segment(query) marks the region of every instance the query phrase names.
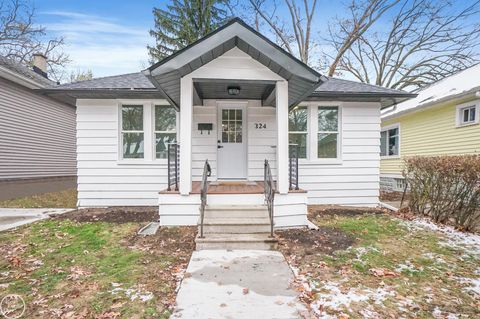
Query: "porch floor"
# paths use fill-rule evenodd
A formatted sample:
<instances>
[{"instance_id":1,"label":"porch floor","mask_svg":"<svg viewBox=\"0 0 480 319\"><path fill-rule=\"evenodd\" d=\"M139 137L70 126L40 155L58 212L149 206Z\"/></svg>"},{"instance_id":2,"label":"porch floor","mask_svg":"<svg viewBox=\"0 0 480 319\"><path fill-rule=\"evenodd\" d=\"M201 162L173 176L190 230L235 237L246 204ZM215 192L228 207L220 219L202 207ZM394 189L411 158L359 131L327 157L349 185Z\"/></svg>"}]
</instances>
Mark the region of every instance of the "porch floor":
<instances>
[{"instance_id":1,"label":"porch floor","mask_svg":"<svg viewBox=\"0 0 480 319\"><path fill-rule=\"evenodd\" d=\"M264 186L263 181L210 181L208 187L208 194L264 194ZM200 188L201 182L199 181L192 181L192 190L189 194L200 194L201 186ZM159 193L164 194L169 194L171 193L176 194L179 192L175 189L169 190L164 190ZM300 189L298 190L291 190L288 192L307 192L304 190Z\"/></svg>"}]
</instances>

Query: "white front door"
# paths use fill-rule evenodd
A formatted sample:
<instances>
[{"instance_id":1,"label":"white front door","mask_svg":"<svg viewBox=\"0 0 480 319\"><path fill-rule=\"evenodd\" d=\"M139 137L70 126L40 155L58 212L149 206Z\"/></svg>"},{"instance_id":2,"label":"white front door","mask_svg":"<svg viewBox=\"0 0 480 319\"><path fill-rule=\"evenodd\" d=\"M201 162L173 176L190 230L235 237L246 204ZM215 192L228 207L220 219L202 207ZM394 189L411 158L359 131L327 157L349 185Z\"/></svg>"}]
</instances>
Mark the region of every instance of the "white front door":
<instances>
[{"instance_id":1,"label":"white front door","mask_svg":"<svg viewBox=\"0 0 480 319\"><path fill-rule=\"evenodd\" d=\"M218 179L247 179L247 151L246 124L246 109L244 105L230 104L220 105L218 117L219 121L218 125L217 162L217 173Z\"/></svg>"}]
</instances>

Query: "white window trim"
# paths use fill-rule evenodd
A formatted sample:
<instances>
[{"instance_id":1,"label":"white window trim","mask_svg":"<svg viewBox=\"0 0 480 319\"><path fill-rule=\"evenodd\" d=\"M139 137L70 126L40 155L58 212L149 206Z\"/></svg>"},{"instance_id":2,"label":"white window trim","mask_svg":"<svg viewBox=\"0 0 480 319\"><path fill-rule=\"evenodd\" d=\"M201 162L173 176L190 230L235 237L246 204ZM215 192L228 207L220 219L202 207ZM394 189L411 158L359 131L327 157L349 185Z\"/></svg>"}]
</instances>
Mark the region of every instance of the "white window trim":
<instances>
[{"instance_id":1,"label":"white window trim","mask_svg":"<svg viewBox=\"0 0 480 319\"><path fill-rule=\"evenodd\" d=\"M147 133L146 135L147 130L146 126L147 120L146 122L147 117L145 103L138 103L138 101L129 101L124 103L119 103L118 108L118 130L119 134L118 139L119 143L118 144L118 155L119 161L124 162L137 163L145 161L147 158L147 152L146 148L147 144ZM123 133L143 133L144 153L144 158L123 158ZM122 106L141 106L143 109L143 130L124 131L123 129Z\"/></svg>"},{"instance_id":2,"label":"white window trim","mask_svg":"<svg viewBox=\"0 0 480 319\"><path fill-rule=\"evenodd\" d=\"M290 133L295 134L305 134L306 136L306 158L300 158L298 159L300 163L303 162L307 162L311 158L310 153L310 149L311 149L310 145L311 139L310 125L311 109L310 105L303 103L302 103L297 106L301 107L305 107L307 112L307 126L306 131L290 131L288 127L288 137L289 139Z\"/></svg>"},{"instance_id":3,"label":"white window trim","mask_svg":"<svg viewBox=\"0 0 480 319\"><path fill-rule=\"evenodd\" d=\"M171 133L175 132L176 134L176 140L178 144L179 132L179 112L175 111L176 117L176 121L175 125L176 125L175 131L156 131L155 128L155 106L171 106L171 104L167 102L163 102L165 103L152 103L151 117L152 135L152 152L153 160L154 162L167 164L168 160L168 158L156 158L156 133Z\"/></svg>"},{"instance_id":4,"label":"white window trim","mask_svg":"<svg viewBox=\"0 0 480 319\"><path fill-rule=\"evenodd\" d=\"M475 100L477 101L472 101L468 103L466 103L460 104L456 106L456 127L458 128L465 127L473 125L478 125L480 121L480 100ZM475 107L475 120L472 122L463 123L463 111L465 108L469 108L470 107Z\"/></svg>"},{"instance_id":5,"label":"white window trim","mask_svg":"<svg viewBox=\"0 0 480 319\"><path fill-rule=\"evenodd\" d=\"M401 156L401 127L400 123L395 123L390 125L382 127L380 131L380 133L386 131L396 128L398 129L398 154L396 155L390 155L380 156L381 159L399 159ZM387 137L387 148L388 146L388 135ZM381 142L380 144L380 155L381 153Z\"/></svg>"},{"instance_id":6,"label":"white window trim","mask_svg":"<svg viewBox=\"0 0 480 319\"><path fill-rule=\"evenodd\" d=\"M312 138L311 143L316 147L312 147L311 154L312 161L309 162L319 164L343 164L343 103L339 102L315 102L315 104L312 108L311 120L312 124L311 132ZM338 107L338 127L337 132L338 136L337 143L337 158L318 158L318 135L324 131L318 131L318 112L320 107Z\"/></svg>"},{"instance_id":7,"label":"white window trim","mask_svg":"<svg viewBox=\"0 0 480 319\"><path fill-rule=\"evenodd\" d=\"M117 99L118 124L117 163L119 165L167 165L167 159L156 159L155 144L154 121L154 111L155 105L165 105L169 104L167 100L160 99L152 100L141 100ZM125 159L123 157L123 139L122 134L123 130L122 123L122 105L143 105L143 118L144 148L144 158L133 159L129 158ZM176 123L177 127L176 132L178 141L179 131L179 112L176 112Z\"/></svg>"}]
</instances>

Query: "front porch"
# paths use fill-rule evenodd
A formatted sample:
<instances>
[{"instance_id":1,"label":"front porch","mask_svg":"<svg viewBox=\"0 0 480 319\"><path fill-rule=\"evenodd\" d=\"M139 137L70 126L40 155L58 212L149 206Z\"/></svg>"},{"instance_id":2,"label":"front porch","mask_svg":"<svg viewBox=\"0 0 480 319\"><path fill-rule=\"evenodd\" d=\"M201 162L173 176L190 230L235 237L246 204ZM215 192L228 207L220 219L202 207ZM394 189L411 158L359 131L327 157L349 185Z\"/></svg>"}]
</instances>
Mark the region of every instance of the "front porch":
<instances>
[{"instance_id":1,"label":"front porch","mask_svg":"<svg viewBox=\"0 0 480 319\"><path fill-rule=\"evenodd\" d=\"M208 181L208 194L212 195L213 194L264 194L265 190L263 181ZM189 194L201 194L201 181L193 181L192 184L192 190ZM161 190L160 194L179 194L179 192L174 185L169 189ZM289 189L289 193L306 193L306 191L302 189L294 189Z\"/></svg>"}]
</instances>

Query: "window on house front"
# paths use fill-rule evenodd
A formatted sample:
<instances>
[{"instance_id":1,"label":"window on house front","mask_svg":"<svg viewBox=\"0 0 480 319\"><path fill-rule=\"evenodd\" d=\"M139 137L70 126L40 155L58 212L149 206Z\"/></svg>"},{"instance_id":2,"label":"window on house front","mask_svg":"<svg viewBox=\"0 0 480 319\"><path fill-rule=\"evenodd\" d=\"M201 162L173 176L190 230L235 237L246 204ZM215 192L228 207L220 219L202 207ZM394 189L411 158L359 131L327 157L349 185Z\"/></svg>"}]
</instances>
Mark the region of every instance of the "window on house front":
<instances>
[{"instance_id":1,"label":"window on house front","mask_svg":"<svg viewBox=\"0 0 480 319\"><path fill-rule=\"evenodd\" d=\"M123 150L122 154L124 159L131 159L144 158L144 134L143 111L143 105L123 105L121 114L122 120L122 129L121 136L122 140Z\"/></svg>"},{"instance_id":2,"label":"window on house front","mask_svg":"<svg viewBox=\"0 0 480 319\"><path fill-rule=\"evenodd\" d=\"M381 144L380 146L381 150L381 154L379 154L383 157L394 156L398 156L399 154L399 128L398 126L396 127L388 128L381 131Z\"/></svg>"},{"instance_id":3,"label":"window on house front","mask_svg":"<svg viewBox=\"0 0 480 319\"><path fill-rule=\"evenodd\" d=\"M317 142L318 158L338 158L339 142L339 110L338 106L319 106L318 109L318 138Z\"/></svg>"},{"instance_id":4,"label":"window on house front","mask_svg":"<svg viewBox=\"0 0 480 319\"><path fill-rule=\"evenodd\" d=\"M308 132L307 134L308 127L307 123L308 113L306 106L295 106L289 113L289 144L291 144L290 152L292 152L294 147L298 149L298 158L307 158L307 142Z\"/></svg>"},{"instance_id":5,"label":"window on house front","mask_svg":"<svg viewBox=\"0 0 480 319\"><path fill-rule=\"evenodd\" d=\"M466 107L460 109L460 121L462 125L465 124L471 124L476 122L476 116L477 118L476 110L476 106L475 105Z\"/></svg>"},{"instance_id":6,"label":"window on house front","mask_svg":"<svg viewBox=\"0 0 480 319\"><path fill-rule=\"evenodd\" d=\"M168 105L156 105L154 110L155 114L154 134L155 136L155 150L157 159L162 159L167 158L168 146L169 143L175 143L177 138L176 127L176 111L172 106Z\"/></svg>"}]
</instances>

